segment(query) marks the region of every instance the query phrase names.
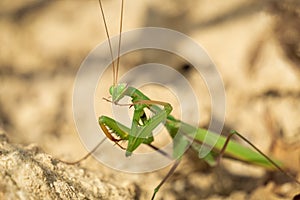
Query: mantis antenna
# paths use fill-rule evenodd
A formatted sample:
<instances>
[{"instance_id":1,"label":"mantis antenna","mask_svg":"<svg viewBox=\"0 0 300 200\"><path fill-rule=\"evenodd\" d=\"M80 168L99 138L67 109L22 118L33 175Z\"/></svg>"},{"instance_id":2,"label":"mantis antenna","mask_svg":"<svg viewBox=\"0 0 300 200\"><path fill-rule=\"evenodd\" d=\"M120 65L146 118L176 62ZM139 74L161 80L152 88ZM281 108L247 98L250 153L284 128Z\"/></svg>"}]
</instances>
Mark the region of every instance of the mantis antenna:
<instances>
[{"instance_id":1,"label":"mantis antenna","mask_svg":"<svg viewBox=\"0 0 300 200\"><path fill-rule=\"evenodd\" d=\"M117 84L118 78L118 73L120 60L120 56L121 42L121 36L123 24L123 16L124 0L122 0L121 5L121 11L120 22L119 37L118 55L117 60L116 72L115 77L115 81L117 81L113 84L115 85Z\"/></svg>"},{"instance_id":2,"label":"mantis antenna","mask_svg":"<svg viewBox=\"0 0 300 200\"><path fill-rule=\"evenodd\" d=\"M108 27L107 25L105 16L104 11L101 0L99 0L99 5L101 12L105 28L105 30L108 40L110 52L111 60L112 60L113 72L113 85L115 86L117 83L120 59L120 55L121 41L121 37L123 20L124 0L122 0L121 5L121 10L120 25L119 34L118 51L117 62L116 66L113 57L113 55L111 41L109 34Z\"/></svg>"}]
</instances>

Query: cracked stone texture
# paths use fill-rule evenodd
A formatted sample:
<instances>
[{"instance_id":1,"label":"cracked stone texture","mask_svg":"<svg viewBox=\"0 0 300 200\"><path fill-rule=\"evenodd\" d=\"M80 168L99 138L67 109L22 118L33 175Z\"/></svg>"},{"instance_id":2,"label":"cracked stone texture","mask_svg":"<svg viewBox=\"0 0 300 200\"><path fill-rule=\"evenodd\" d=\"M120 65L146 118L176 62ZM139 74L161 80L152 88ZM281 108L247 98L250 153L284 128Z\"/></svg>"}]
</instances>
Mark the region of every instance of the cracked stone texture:
<instances>
[{"instance_id":1,"label":"cracked stone texture","mask_svg":"<svg viewBox=\"0 0 300 200\"><path fill-rule=\"evenodd\" d=\"M1 176L0 181L0 199L111 199L135 199L135 191L133 185L125 187L117 186L90 172L75 165L68 165L44 153L37 146L23 146L10 143L5 134L0 134L0 172Z\"/></svg>"}]
</instances>

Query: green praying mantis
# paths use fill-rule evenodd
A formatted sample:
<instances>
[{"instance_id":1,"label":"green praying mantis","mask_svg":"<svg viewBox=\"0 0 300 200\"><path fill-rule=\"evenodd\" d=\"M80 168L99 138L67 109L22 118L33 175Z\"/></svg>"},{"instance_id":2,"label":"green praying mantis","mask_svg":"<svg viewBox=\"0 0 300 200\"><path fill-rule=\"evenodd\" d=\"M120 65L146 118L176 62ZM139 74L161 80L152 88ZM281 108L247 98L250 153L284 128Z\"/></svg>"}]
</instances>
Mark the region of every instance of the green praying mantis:
<instances>
[{"instance_id":1,"label":"green praying mantis","mask_svg":"<svg viewBox=\"0 0 300 200\"><path fill-rule=\"evenodd\" d=\"M154 190L152 197L153 200L160 188L173 173L176 169L180 162L182 157L189 146L198 152L205 146L211 147L204 142L211 139L217 142L212 148L212 151L202 158L211 165L217 164L222 156L230 158L251 164L261 166L270 169L276 169L290 177L300 185L300 182L295 179L282 169L281 163L270 158L262 152L238 132L233 130L230 132L229 136L225 137L201 128L195 127L177 119L171 114L173 108L170 104L162 101L152 100L139 90L124 83L118 83L118 73L121 42L121 38L123 14L124 0L122 0L121 7L121 12L119 46L118 56L116 66L113 60L112 49L109 35L101 0L99 0L99 3L104 23L109 45L113 68L113 85L108 89L112 99L104 99L114 104L122 106L119 101L125 97L131 98L131 103L126 105L134 108L131 126L130 128L111 118L106 116L100 116L98 121L101 128L106 137L118 146L125 151L125 156L131 156L134 151L141 145L147 145L173 160L175 160L173 165L167 174ZM173 155L169 155L152 144L154 140L153 130L160 124L164 125L173 141ZM235 134L250 145L253 149L244 146L230 139ZM79 162L89 156L96 149L103 143L101 142L87 155L78 161ZM118 143L121 141L127 141L127 147L124 147ZM152 115L146 114L149 110Z\"/></svg>"},{"instance_id":2,"label":"green praying mantis","mask_svg":"<svg viewBox=\"0 0 300 200\"><path fill-rule=\"evenodd\" d=\"M163 102L151 100L141 92L135 88L129 87L125 84L119 84L115 86L111 86L110 91L114 103L117 104L117 102L125 96L131 97L134 111L131 129L125 126L111 118L106 116L99 116L99 124L107 137L117 145L126 150L126 156L130 156L141 144L151 145L154 139L152 133L152 132L160 123L164 122L164 125L173 139L181 133L181 136L177 137L174 143L173 154L173 158L176 160L169 172L161 182L154 190L152 198L153 199L160 188L180 163L181 158L190 142L194 139L193 143L191 145L194 150L199 151L201 145L206 137L213 139L218 136L217 142L213 148L213 151L203 158L209 164L214 165L216 159L219 160L221 156L224 156L252 164L262 166L266 168L272 169L276 168L286 175L290 176L279 166L281 165L278 161L274 161L267 156L244 137L233 129L228 137L220 136L201 128L196 128L175 118L171 114L172 108L170 104ZM237 135L245 141L256 150L256 152L230 139L232 135ZM148 109L155 114L150 118L145 117L145 113L144 109ZM128 141L127 148L123 148L118 142L124 140ZM161 109L156 105L163 105L165 109ZM118 138L113 137L112 134L118 135Z\"/></svg>"}]
</instances>

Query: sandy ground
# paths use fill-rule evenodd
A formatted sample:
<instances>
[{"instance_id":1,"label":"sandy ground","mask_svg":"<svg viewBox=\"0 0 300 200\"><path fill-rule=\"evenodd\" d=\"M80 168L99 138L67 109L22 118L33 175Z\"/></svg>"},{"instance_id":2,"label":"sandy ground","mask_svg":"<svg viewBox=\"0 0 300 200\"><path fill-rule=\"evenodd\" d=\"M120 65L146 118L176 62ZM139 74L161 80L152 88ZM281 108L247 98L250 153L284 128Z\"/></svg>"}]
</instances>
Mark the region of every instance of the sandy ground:
<instances>
[{"instance_id":1,"label":"sandy ground","mask_svg":"<svg viewBox=\"0 0 300 200\"><path fill-rule=\"evenodd\" d=\"M254 1L240 1L234 0L223 2L218 1L166 0L163 6L159 0L125 1L124 31L147 26L156 26L174 29L188 35L204 47L216 65L223 79L226 92L226 116L224 132L235 128L264 151L283 162L287 170L299 179L300 159L300 77L300 28L300 4L295 0L286 0L281 3ZM106 38L97 1L57 1L33 0L9 2L4 0L0 4L0 45L0 128L7 134L9 141L26 146L34 144L54 158L69 160L76 160L86 153L77 133L73 118L72 107L72 94L75 77L81 63L92 49ZM210 168L200 160L194 152L189 151L176 172L157 195L159 199L290 199L300 191L298 186L280 173L272 173L223 159L222 166ZM113 184L135 192L127 198L149 199L154 188L167 172L169 168L146 174L128 174L111 169L90 158L77 166L102 179L103 178ZM196 90L200 99L201 126L207 126L210 118L210 107L209 96L199 76L180 59L171 57L160 52L146 52L146 55L127 55L121 59L121 74L140 63L157 62L169 65L182 72ZM119 1L103 1L112 36L118 33L118 25ZM98 88L100 98L108 96L108 86L112 83L110 70L102 81L106 82ZM144 92L154 99L165 101L173 98L166 96L164 100L154 89L145 88ZM106 114L99 105L95 105L97 115ZM6 198L6 189L0 189L0 193ZM174 100L175 114L179 112ZM100 105L107 102L98 101Z\"/></svg>"}]
</instances>

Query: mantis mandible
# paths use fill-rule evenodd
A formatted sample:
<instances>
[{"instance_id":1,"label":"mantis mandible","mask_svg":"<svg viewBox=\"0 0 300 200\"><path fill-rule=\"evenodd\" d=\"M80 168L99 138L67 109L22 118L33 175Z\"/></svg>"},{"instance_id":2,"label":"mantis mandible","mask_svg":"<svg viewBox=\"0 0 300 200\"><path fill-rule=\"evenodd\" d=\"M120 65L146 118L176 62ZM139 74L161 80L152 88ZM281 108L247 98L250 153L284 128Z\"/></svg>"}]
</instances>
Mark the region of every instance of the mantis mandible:
<instances>
[{"instance_id":1,"label":"mantis mandible","mask_svg":"<svg viewBox=\"0 0 300 200\"><path fill-rule=\"evenodd\" d=\"M131 102L130 107L134 108L131 127L128 127L107 116L100 116L98 121L100 126L106 137L112 141L121 148L125 150L125 156L129 156L142 144L147 145L165 155L175 160L173 165L167 174L154 190L152 197L153 200L156 194L167 179L171 176L178 166L185 151L189 145L198 152L205 140L203 138L209 138L216 139L217 143L213 146L212 151L207 156L203 158L206 162L212 165L216 164L222 156L232 158L237 160L271 169L277 169L291 178L300 185L300 182L295 179L282 169L280 161L274 161L268 157L243 136L236 131L231 131L228 137L221 136L201 128L194 127L177 119L171 115L172 107L169 103L155 100L151 100L139 90L124 83L118 83L118 72L120 57L121 38L123 14L124 0L122 0L121 7L121 12L118 59L116 65L112 58L113 72L113 85L108 89L111 96L111 100L105 99L116 105L120 105L118 102L126 96L131 98ZM154 137L152 132L160 123L163 123L171 138L175 140L173 147L173 154L171 157L153 145ZM99 0L100 7L108 40L111 57L113 58L110 39L101 0ZM254 150L244 146L234 141L230 140L233 135L236 135L248 143ZM121 141L127 141L127 147L125 148L118 143ZM100 142L84 159L92 153L103 142ZM151 117L146 115L147 108L153 114Z\"/></svg>"}]
</instances>

